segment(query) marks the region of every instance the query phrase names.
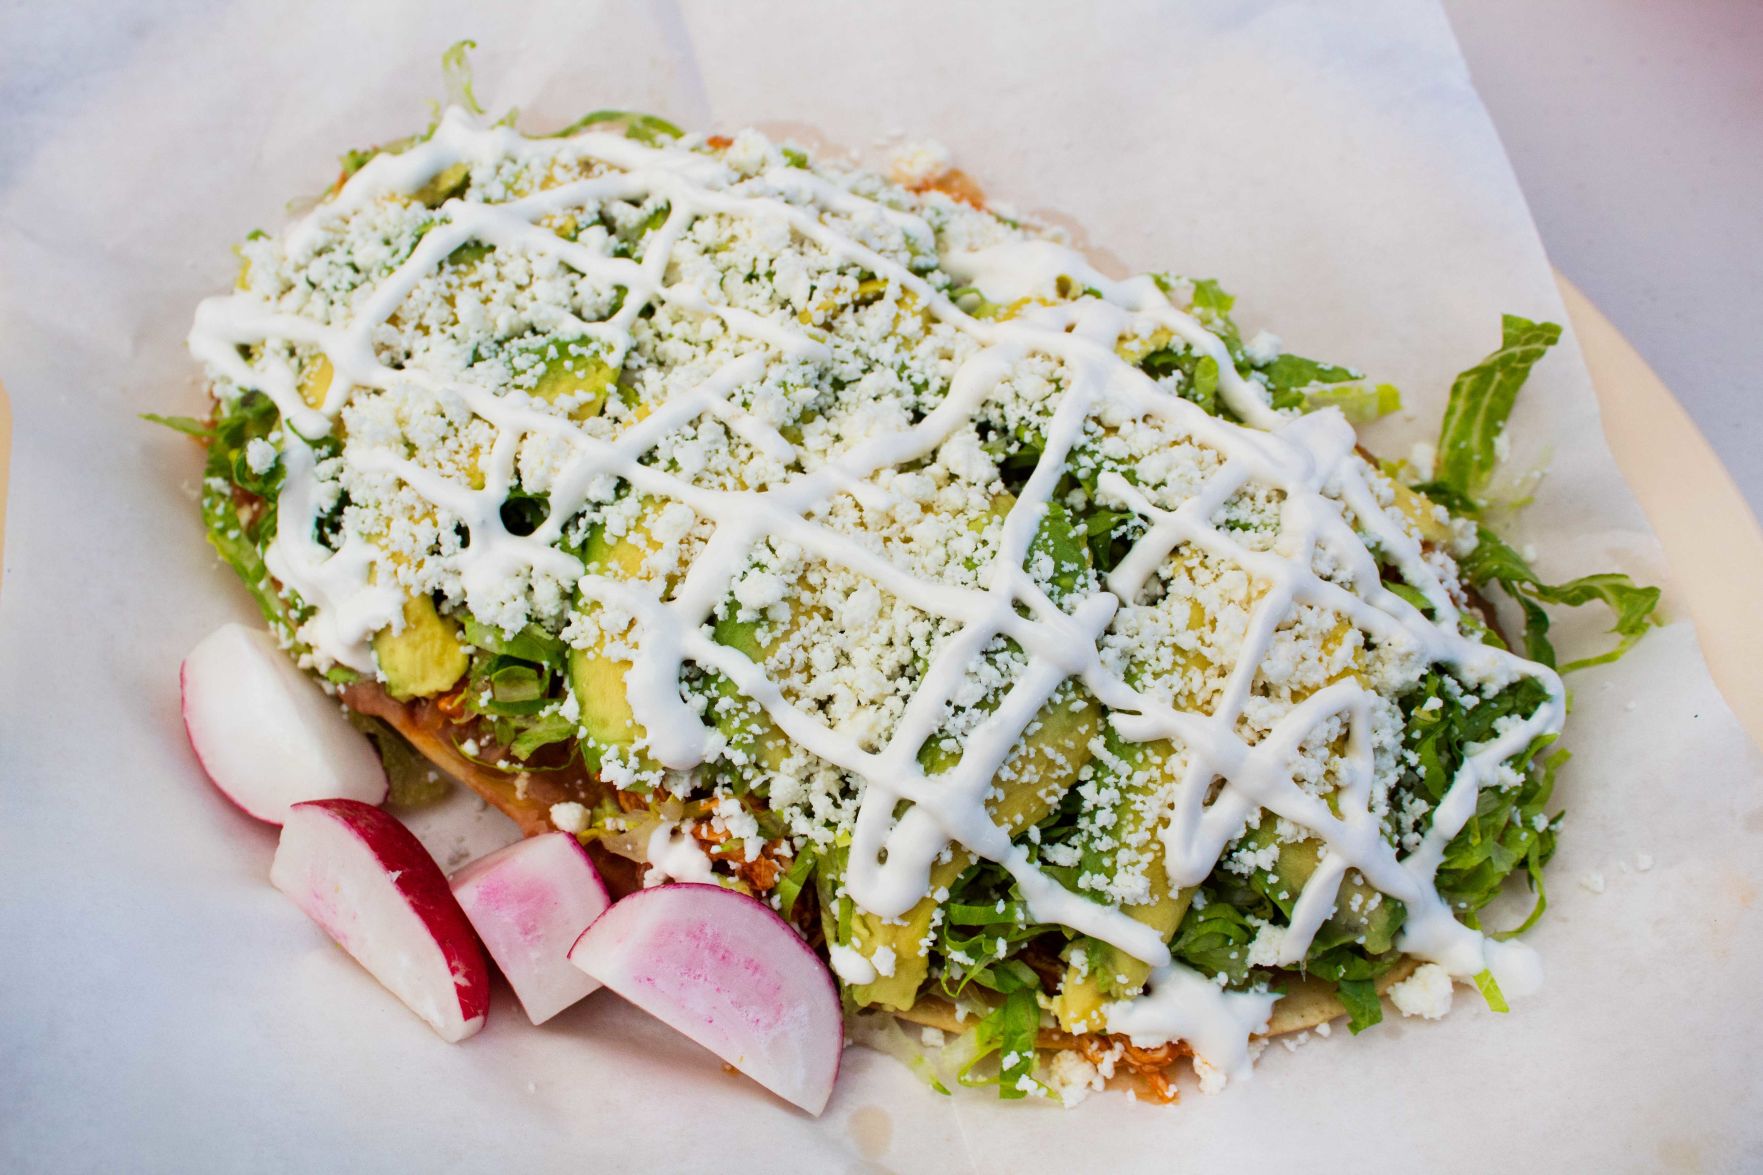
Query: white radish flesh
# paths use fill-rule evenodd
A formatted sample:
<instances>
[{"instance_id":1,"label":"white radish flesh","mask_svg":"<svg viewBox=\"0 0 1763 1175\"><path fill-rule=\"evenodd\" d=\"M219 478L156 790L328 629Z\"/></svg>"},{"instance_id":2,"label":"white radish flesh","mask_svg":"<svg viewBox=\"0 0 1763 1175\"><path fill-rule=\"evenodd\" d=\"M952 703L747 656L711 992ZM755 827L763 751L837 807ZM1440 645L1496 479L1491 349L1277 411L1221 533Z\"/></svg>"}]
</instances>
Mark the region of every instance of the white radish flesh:
<instances>
[{"instance_id":1,"label":"white radish flesh","mask_svg":"<svg viewBox=\"0 0 1763 1175\"><path fill-rule=\"evenodd\" d=\"M365 736L348 724L338 704L297 668L267 632L229 623L208 636L185 658L180 670L183 715L188 738L206 774L219 790L246 813L269 824L282 824L292 804L314 799L347 798L370 804L383 803L388 793L387 777L377 754Z\"/></svg>"},{"instance_id":2,"label":"white radish flesh","mask_svg":"<svg viewBox=\"0 0 1763 1175\"><path fill-rule=\"evenodd\" d=\"M559 831L521 840L466 866L451 879L453 893L488 952L510 984L532 1024L539 1025L599 988L600 984L569 962L568 951L580 935L612 902L596 867L573 835Z\"/></svg>"},{"instance_id":3,"label":"white radish flesh","mask_svg":"<svg viewBox=\"0 0 1763 1175\"><path fill-rule=\"evenodd\" d=\"M489 989L489 972L470 926L454 898L443 873L417 839L392 816L375 807L352 800L336 799L294 804L285 822L270 874L271 881L382 984L445 1039L453 1043L477 1033L486 1019Z\"/></svg>"},{"instance_id":4,"label":"white radish flesh","mask_svg":"<svg viewBox=\"0 0 1763 1175\"><path fill-rule=\"evenodd\" d=\"M844 1023L836 986L826 966L784 921L760 901L719 886L693 883L666 885L633 893L614 904L581 937L570 951L570 961L612 990L705 1047L782 1098L817 1116L824 1109L837 1074L844 1043Z\"/></svg>"}]
</instances>

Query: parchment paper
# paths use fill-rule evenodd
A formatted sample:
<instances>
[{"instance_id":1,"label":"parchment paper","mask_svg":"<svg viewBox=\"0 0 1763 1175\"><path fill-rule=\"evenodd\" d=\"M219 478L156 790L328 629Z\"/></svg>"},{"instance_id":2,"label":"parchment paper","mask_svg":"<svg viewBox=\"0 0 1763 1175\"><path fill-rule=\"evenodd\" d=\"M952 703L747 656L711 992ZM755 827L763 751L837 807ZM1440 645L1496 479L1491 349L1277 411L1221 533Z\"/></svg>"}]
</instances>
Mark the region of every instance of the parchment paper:
<instances>
[{"instance_id":1,"label":"parchment paper","mask_svg":"<svg viewBox=\"0 0 1763 1175\"><path fill-rule=\"evenodd\" d=\"M1454 1015L1269 1051L1252 1082L1169 1110L1098 1096L1075 1112L930 1093L893 1060L855 1049L825 1119L809 1121L606 994L535 1030L502 991L483 1035L446 1047L321 936L264 879L274 841L203 784L177 719L176 662L213 625L250 614L244 594L204 547L193 501L200 457L185 441L135 420L141 410L200 411L195 372L181 345L196 300L231 281L230 243L330 181L337 153L421 127L447 44L476 36L478 95L548 128L598 106L654 110L687 125L729 130L753 122L870 150L893 131L942 141L995 198L1078 225L1102 256L1221 279L1240 296L1239 321L1272 326L1298 352L1356 364L1403 387L1413 417L1385 423L1373 443L1392 454L1433 430L1450 375L1494 346L1501 310L1565 321L1530 219L1442 17L1430 3L1120 5L526 4L227 5L195 0L129 10L84 1L8 8L0 23L0 372L15 399L17 448L0 629L0 1170L405 1170L1122 1171L1302 1165L1304 1170L1731 1169L1763 1163L1757 987L1763 810L1759 763L1706 675L1686 625L1655 632L1621 665L1579 675L1561 798L1571 814L1536 943L1551 973L1543 994L1498 1017L1460 990ZM1513 424L1520 456L1553 451L1552 472L1523 525L1549 575L1616 566L1662 577L1656 547L1603 445L1589 382L1570 338L1539 369ZM470 851L431 819L423 827L447 859Z\"/></svg>"}]
</instances>

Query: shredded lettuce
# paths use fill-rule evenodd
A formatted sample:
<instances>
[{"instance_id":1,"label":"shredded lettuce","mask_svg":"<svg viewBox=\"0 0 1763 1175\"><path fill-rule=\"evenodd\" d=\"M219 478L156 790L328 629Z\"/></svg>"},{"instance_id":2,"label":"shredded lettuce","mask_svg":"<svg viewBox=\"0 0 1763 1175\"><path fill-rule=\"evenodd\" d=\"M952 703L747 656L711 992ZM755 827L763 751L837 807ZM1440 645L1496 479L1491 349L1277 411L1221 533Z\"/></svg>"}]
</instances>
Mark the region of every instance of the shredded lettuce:
<instances>
[{"instance_id":1,"label":"shredded lettuce","mask_svg":"<svg viewBox=\"0 0 1763 1175\"><path fill-rule=\"evenodd\" d=\"M1172 956L1211 976L1224 976L1233 986L1245 982L1249 974L1248 948L1256 933L1243 910L1214 895L1203 904L1191 903L1170 946Z\"/></svg>"},{"instance_id":2,"label":"shredded lettuce","mask_svg":"<svg viewBox=\"0 0 1763 1175\"><path fill-rule=\"evenodd\" d=\"M1235 302L1234 296L1228 293L1213 279L1194 279L1191 283L1193 287L1192 312L1203 324L1223 341L1233 355L1242 349L1240 334L1230 314Z\"/></svg>"},{"instance_id":3,"label":"shredded lettuce","mask_svg":"<svg viewBox=\"0 0 1763 1175\"><path fill-rule=\"evenodd\" d=\"M190 417L143 414L143 419L199 439L208 449L201 495L201 510L209 543L246 586L272 630L289 639L299 620L295 608L277 592L261 554L275 533L276 499L284 472L279 459L262 471L253 470L245 455L252 440L265 440L281 421L277 410L267 395L253 391L219 403L212 423ZM263 500L253 508L242 505L239 490Z\"/></svg>"},{"instance_id":4,"label":"shredded lettuce","mask_svg":"<svg viewBox=\"0 0 1763 1175\"><path fill-rule=\"evenodd\" d=\"M207 422L190 417L144 413L140 418L151 423L155 423L204 441L210 440L214 434L213 426Z\"/></svg>"},{"instance_id":5,"label":"shredded lettuce","mask_svg":"<svg viewBox=\"0 0 1763 1175\"><path fill-rule=\"evenodd\" d=\"M391 726L377 717L349 710L348 719L369 738L379 754L387 776L389 787L388 802L395 807L417 807L435 802L447 795L451 787L450 780L419 753Z\"/></svg>"},{"instance_id":6,"label":"shredded lettuce","mask_svg":"<svg viewBox=\"0 0 1763 1175\"><path fill-rule=\"evenodd\" d=\"M1509 1011L1509 1006L1491 971L1483 970L1474 977L1474 981L1490 1009L1497 1013L1505 1013Z\"/></svg>"},{"instance_id":7,"label":"shredded lettuce","mask_svg":"<svg viewBox=\"0 0 1763 1175\"><path fill-rule=\"evenodd\" d=\"M651 144L666 139L677 139L685 133L678 126L657 116L639 112L607 109L590 112L556 133L553 137L568 137L594 126L606 124L621 128L628 138Z\"/></svg>"},{"instance_id":8,"label":"shredded lettuce","mask_svg":"<svg viewBox=\"0 0 1763 1175\"><path fill-rule=\"evenodd\" d=\"M1352 383L1363 379L1363 374L1357 370L1289 354L1281 354L1261 370L1270 387L1277 391L1299 391L1319 384L1326 385Z\"/></svg>"},{"instance_id":9,"label":"shredded lettuce","mask_svg":"<svg viewBox=\"0 0 1763 1175\"><path fill-rule=\"evenodd\" d=\"M450 46L442 55L442 68L447 104L461 106L477 115L483 115L485 111L474 94L472 73L468 58L468 52L476 48L476 41L463 38Z\"/></svg>"},{"instance_id":10,"label":"shredded lettuce","mask_svg":"<svg viewBox=\"0 0 1763 1175\"><path fill-rule=\"evenodd\" d=\"M1502 936L1509 937L1533 926L1546 906L1541 873L1554 851L1561 817L1548 813L1557 772L1568 756L1540 738L1510 763L1520 780L1514 787L1484 787L1468 820L1446 848L1435 880L1440 894L1468 925L1479 927L1476 913L1495 899L1521 864L1537 899L1529 918ZM1469 706L1462 691L1436 671L1403 701L1405 720L1403 758L1408 765L1401 784L1436 804L1444 795L1468 752L1493 737L1502 719L1530 712L1545 699L1540 684L1526 679Z\"/></svg>"},{"instance_id":11,"label":"shredded lettuce","mask_svg":"<svg viewBox=\"0 0 1763 1175\"><path fill-rule=\"evenodd\" d=\"M797 856L786 873L778 879L775 891L779 912L786 919L791 917L796 903L816 866L818 855L812 847L805 847Z\"/></svg>"},{"instance_id":12,"label":"shredded lettuce","mask_svg":"<svg viewBox=\"0 0 1763 1175\"><path fill-rule=\"evenodd\" d=\"M974 1055L962 1069L958 1078L962 1085L973 1087L996 1084L1001 1099L1021 1099L1033 1090L1043 1088L1033 1079L1040 1011L1036 988L1026 984L1006 993L1003 1001L980 1021L974 1030ZM981 1062L995 1054L998 1058L998 1073L994 1076L975 1075L974 1071Z\"/></svg>"},{"instance_id":13,"label":"shredded lettuce","mask_svg":"<svg viewBox=\"0 0 1763 1175\"><path fill-rule=\"evenodd\" d=\"M1338 407L1348 420L1354 423L1368 423L1399 410L1401 406L1400 391L1392 385L1335 384L1316 388L1303 392L1302 408L1307 413L1330 407Z\"/></svg>"},{"instance_id":14,"label":"shredded lettuce","mask_svg":"<svg viewBox=\"0 0 1763 1175\"><path fill-rule=\"evenodd\" d=\"M1014 957L1024 945L1050 928L1031 922L1025 902L1003 868L991 862L981 862L967 869L952 887L937 930L936 951L945 961L939 986L949 998L959 997L970 984L1001 993L1011 992L1024 984L1038 984L1033 971Z\"/></svg>"},{"instance_id":15,"label":"shredded lettuce","mask_svg":"<svg viewBox=\"0 0 1763 1175\"><path fill-rule=\"evenodd\" d=\"M464 695L466 711L489 719L495 739L523 763L542 748L575 739L579 723L562 713L562 697L567 688L566 645L559 639L532 623L511 635L466 616L464 623L464 639L476 650L472 656Z\"/></svg>"},{"instance_id":16,"label":"shredded lettuce","mask_svg":"<svg viewBox=\"0 0 1763 1175\"><path fill-rule=\"evenodd\" d=\"M1438 444L1438 464L1432 480L1415 488L1460 515L1476 519L1484 513L1484 492L1499 462L1502 437L1518 395L1533 367L1560 337L1559 325L1504 315L1500 348L1457 376L1452 385ZM1629 576L1617 573L1590 574L1557 585L1543 582L1520 555L1484 522L1478 526L1478 544L1460 563L1466 579L1477 588L1496 586L1519 606L1524 618L1523 645L1526 656L1555 668L1557 655L1548 637L1550 621L1544 604L1575 607L1598 601L1610 608L1617 644L1603 653L1570 661L1560 669L1564 672L1616 661L1654 624L1660 589L1635 584Z\"/></svg>"},{"instance_id":17,"label":"shredded lettuce","mask_svg":"<svg viewBox=\"0 0 1763 1175\"><path fill-rule=\"evenodd\" d=\"M1477 588L1496 583L1522 610L1525 620L1523 638L1526 656L1553 667L1557 665L1556 653L1547 635L1551 622L1542 604L1575 607L1598 601L1610 608L1614 621L1610 631L1619 638L1615 645L1604 653L1572 660L1560 668L1565 672L1616 661L1653 626L1662 591L1658 587L1636 585L1627 574L1598 572L1555 585L1544 583L1517 552L1485 525L1478 527L1478 547L1462 561L1462 572Z\"/></svg>"},{"instance_id":18,"label":"shredded lettuce","mask_svg":"<svg viewBox=\"0 0 1763 1175\"><path fill-rule=\"evenodd\" d=\"M1336 983L1336 994L1348 1013L1349 1020L1348 1027L1351 1034L1355 1035L1381 1022L1383 1017L1382 1004L1373 979L1342 979Z\"/></svg>"}]
</instances>

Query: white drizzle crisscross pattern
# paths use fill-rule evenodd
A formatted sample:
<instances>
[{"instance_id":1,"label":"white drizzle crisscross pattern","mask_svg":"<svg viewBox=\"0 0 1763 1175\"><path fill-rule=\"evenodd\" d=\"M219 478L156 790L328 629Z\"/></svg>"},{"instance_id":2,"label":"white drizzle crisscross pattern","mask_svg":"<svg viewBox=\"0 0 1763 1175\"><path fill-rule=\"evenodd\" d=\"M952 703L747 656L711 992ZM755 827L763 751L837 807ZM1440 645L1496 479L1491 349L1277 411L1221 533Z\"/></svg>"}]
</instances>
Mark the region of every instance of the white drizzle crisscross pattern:
<instances>
[{"instance_id":1,"label":"white drizzle crisscross pattern","mask_svg":"<svg viewBox=\"0 0 1763 1175\"><path fill-rule=\"evenodd\" d=\"M864 781L846 886L857 904L881 917L899 916L925 895L932 863L954 843L1009 870L1036 920L1073 927L1156 965L1147 995L1109 1007L1108 1025L1146 1043L1185 1037L1218 1069L1241 1071L1249 1034L1263 1025L1275 996L1227 992L1175 963L1153 929L1055 883L985 811L997 770L1062 683L1078 678L1128 740L1173 739L1189 756L1160 836L1169 878L1182 886L1203 880L1258 807L1305 828L1326 844L1282 944L1284 962L1301 961L1349 869L1408 907L1401 948L1465 978L1491 966L1518 987L1524 957L1457 922L1432 885L1444 848L1464 825L1491 770L1562 724L1562 686L1549 669L1458 636L1453 603L1412 537L1386 517L1352 452L1353 431L1337 413L1284 418L1237 372L1223 343L1144 278L1110 282L1069 250L1037 240L941 260L1003 301L1063 274L1103 294L995 322L972 319L923 278L827 225L826 213L886 215L922 248L935 246L928 225L803 170L780 168L743 187L714 156L589 133L569 145L615 170L499 204L447 201L434 228L340 327L272 310L244 292L202 303L189 342L218 377L271 395L288 425L279 531L267 556L271 573L315 610L301 636L335 661L371 673L370 636L398 618L402 591L373 581L371 544L350 534L334 552L316 539L315 458L305 438L325 434L355 388L413 387L457 395L496 431L474 490L386 450L355 458L394 475L469 531L461 572L467 601L535 571L576 583L583 596L634 615L640 642L626 688L654 760L684 771L706 758L710 733L679 691L687 661L725 674L798 745ZM794 446L729 398L765 372L769 355L815 359L825 346L791 324L712 301L703 290L665 280L672 249L702 214L783 219L794 233L906 290L979 343L934 409L908 428L863 440L834 461L762 492L710 491L640 460L667 433L709 412L758 451L788 463ZM715 316L752 348L608 441L525 399L378 361L371 334L456 247L471 241L542 254L628 291L609 320L572 324L620 365L646 303ZM1311 693L1252 746L1235 729L1262 657L1295 604L1333 609L1377 641L1396 643L1475 679L1538 678L1550 699L1467 757L1417 850L1399 858L1366 805L1372 774L1368 690L1349 678ZM757 543L779 536L960 628L943 643L886 746L868 752L789 700L759 664L711 639L705 625ZM967 422L1013 365L1034 352L1058 359L1068 376L1037 466L1008 514L982 589L922 580L808 517L837 494L869 492L868 477L925 457ZM1100 493L1143 519L1148 529L1098 592L1061 611L1023 569L1036 526L1087 420L1105 404L1167 422L1226 458L1195 495L1173 510L1160 509L1118 474L1103 474ZM1211 713L1183 712L1144 694L1105 667L1097 646L1122 601L1132 601L1171 553L1186 544L1243 567L1262 588L1239 659ZM557 545L595 483L612 475L643 494L683 503L715 528L669 600L650 585L590 574ZM453 109L425 144L374 160L283 237L290 256L311 248L331 224L389 193L410 193L450 165L540 157L559 143L480 126ZM969 733L957 768L926 778L915 755L940 724L960 674L1000 634L1017 643L1028 663L999 705ZM1218 362L1221 395L1247 426L1221 420L1165 392L1113 349L1129 318L1152 322ZM593 199L663 197L671 209L637 261L608 255L535 225L539 218ZM551 492L549 517L530 535L511 534L500 519L521 439L535 432L566 442L570 455ZM1307 734L1334 717L1346 719L1348 772L1335 809L1294 783L1290 763ZM1283 494L1276 549L1254 551L1211 522L1221 505L1251 482ZM277 339L322 350L336 372L324 405L307 407L285 362L247 363L240 346ZM1436 623L1379 584L1378 563L1346 511L1433 605ZM1319 550L1346 572L1325 580L1312 569Z\"/></svg>"}]
</instances>

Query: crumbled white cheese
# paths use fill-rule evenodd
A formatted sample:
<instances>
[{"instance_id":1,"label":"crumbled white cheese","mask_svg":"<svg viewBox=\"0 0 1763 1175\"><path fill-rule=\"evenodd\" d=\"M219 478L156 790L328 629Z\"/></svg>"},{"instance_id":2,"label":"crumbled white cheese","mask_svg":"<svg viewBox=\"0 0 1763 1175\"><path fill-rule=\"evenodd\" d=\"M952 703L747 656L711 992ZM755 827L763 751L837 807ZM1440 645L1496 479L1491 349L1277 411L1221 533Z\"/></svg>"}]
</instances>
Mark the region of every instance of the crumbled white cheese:
<instances>
[{"instance_id":1,"label":"crumbled white cheese","mask_svg":"<svg viewBox=\"0 0 1763 1175\"><path fill-rule=\"evenodd\" d=\"M247 444L244 452L245 464L252 473L260 476L266 473L275 465L279 455L275 447L263 438L252 438Z\"/></svg>"},{"instance_id":2,"label":"crumbled white cheese","mask_svg":"<svg viewBox=\"0 0 1763 1175\"><path fill-rule=\"evenodd\" d=\"M1253 363L1263 366L1274 362L1282 352L1283 344L1279 336L1263 329L1250 338L1243 349Z\"/></svg>"},{"instance_id":3,"label":"crumbled white cheese","mask_svg":"<svg viewBox=\"0 0 1763 1175\"><path fill-rule=\"evenodd\" d=\"M1054 1096L1067 1108L1074 1107L1086 1099L1090 1093L1105 1089L1106 1079L1098 1067L1075 1050L1067 1049L1054 1052L1046 1076L1046 1084Z\"/></svg>"},{"instance_id":4,"label":"crumbled white cheese","mask_svg":"<svg viewBox=\"0 0 1763 1175\"><path fill-rule=\"evenodd\" d=\"M1216 1067L1205 1058L1196 1054L1192 1059L1193 1068L1198 1080L1200 1091L1204 1094L1215 1094L1223 1091L1228 1086L1228 1074L1224 1069Z\"/></svg>"},{"instance_id":5,"label":"crumbled white cheese","mask_svg":"<svg viewBox=\"0 0 1763 1175\"><path fill-rule=\"evenodd\" d=\"M1391 987L1388 992L1392 1002L1404 1016L1440 1019L1450 1011L1453 999L1453 987L1450 975L1443 967L1432 963L1420 965L1412 975Z\"/></svg>"},{"instance_id":6,"label":"crumbled white cheese","mask_svg":"<svg viewBox=\"0 0 1763 1175\"><path fill-rule=\"evenodd\" d=\"M889 160L889 175L895 182L909 188L921 187L938 179L950 169L952 156L948 149L938 142L926 140L906 143L893 152Z\"/></svg>"},{"instance_id":7,"label":"crumbled white cheese","mask_svg":"<svg viewBox=\"0 0 1763 1175\"><path fill-rule=\"evenodd\" d=\"M879 973L871 961L854 948L843 944L829 943L828 948L829 959L833 970L844 983L852 985L862 985L874 983Z\"/></svg>"},{"instance_id":8,"label":"crumbled white cheese","mask_svg":"<svg viewBox=\"0 0 1763 1175\"><path fill-rule=\"evenodd\" d=\"M579 834L589 828L589 812L585 806L577 802L567 801L553 804L549 811L551 822L559 830L573 834Z\"/></svg>"}]
</instances>

